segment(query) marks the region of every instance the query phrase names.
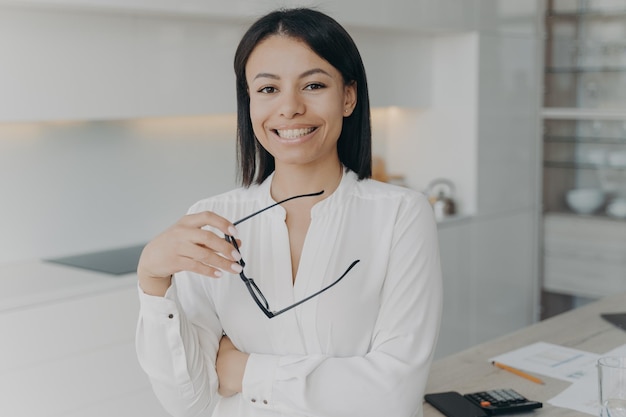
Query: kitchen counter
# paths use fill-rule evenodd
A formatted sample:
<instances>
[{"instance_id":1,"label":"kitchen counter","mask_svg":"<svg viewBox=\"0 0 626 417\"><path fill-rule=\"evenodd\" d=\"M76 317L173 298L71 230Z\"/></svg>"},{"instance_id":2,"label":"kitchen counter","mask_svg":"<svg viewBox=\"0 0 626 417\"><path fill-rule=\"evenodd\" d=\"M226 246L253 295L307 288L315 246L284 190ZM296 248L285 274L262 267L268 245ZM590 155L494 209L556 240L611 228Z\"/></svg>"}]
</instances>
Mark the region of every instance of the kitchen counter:
<instances>
[{"instance_id":1,"label":"kitchen counter","mask_svg":"<svg viewBox=\"0 0 626 417\"><path fill-rule=\"evenodd\" d=\"M466 215L450 215L452 216L447 216L442 219L437 221L438 228L443 228L460 224L463 224L471 220L474 216Z\"/></svg>"},{"instance_id":2,"label":"kitchen counter","mask_svg":"<svg viewBox=\"0 0 626 417\"><path fill-rule=\"evenodd\" d=\"M453 355L435 361L432 366L427 386L426 392L431 393L447 391L457 391L463 394L485 390L503 388L511 388L531 399L543 402L543 408L533 411L527 416L558 417L591 417L575 410L549 405L547 401L566 389L571 383L541 375L544 384L540 385L506 371L498 369L490 363L489 358L541 341L600 354L626 344L626 332L601 318L602 313L623 313L626 300L626 293L620 293L537 323L496 339L490 340ZM443 417L440 413L429 404L424 404L424 417Z\"/></svg>"},{"instance_id":3,"label":"kitchen counter","mask_svg":"<svg viewBox=\"0 0 626 417\"><path fill-rule=\"evenodd\" d=\"M148 379L139 366L135 353L134 338L139 306L137 294L136 274L113 275L37 260L0 264L0 333L2 337L0 348L0 415L15 417L136 417L140 416L163 417L168 416L152 392Z\"/></svg>"},{"instance_id":4,"label":"kitchen counter","mask_svg":"<svg viewBox=\"0 0 626 417\"><path fill-rule=\"evenodd\" d=\"M96 272L80 268L70 267L39 260L32 260L0 264L0 313L11 310L35 306L35 305L61 301L82 296L136 286L136 274L114 275Z\"/></svg>"}]
</instances>

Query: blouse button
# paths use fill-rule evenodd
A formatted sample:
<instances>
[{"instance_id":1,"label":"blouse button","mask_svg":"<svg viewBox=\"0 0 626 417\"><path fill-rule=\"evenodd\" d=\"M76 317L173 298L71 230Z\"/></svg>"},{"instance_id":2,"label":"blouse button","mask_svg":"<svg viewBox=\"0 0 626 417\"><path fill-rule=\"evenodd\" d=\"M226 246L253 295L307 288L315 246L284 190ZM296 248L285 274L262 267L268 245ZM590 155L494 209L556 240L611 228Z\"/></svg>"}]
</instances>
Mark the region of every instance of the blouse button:
<instances>
[{"instance_id":1,"label":"blouse button","mask_svg":"<svg viewBox=\"0 0 626 417\"><path fill-rule=\"evenodd\" d=\"M253 398L252 397L251 402L255 403L257 401L255 400L257 399Z\"/></svg>"},{"instance_id":2,"label":"blouse button","mask_svg":"<svg viewBox=\"0 0 626 417\"><path fill-rule=\"evenodd\" d=\"M171 319L175 316L173 314L169 314L168 317L170 319Z\"/></svg>"},{"instance_id":3,"label":"blouse button","mask_svg":"<svg viewBox=\"0 0 626 417\"><path fill-rule=\"evenodd\" d=\"M267 405L268 403L268 401L267 400L263 400L263 404Z\"/></svg>"}]
</instances>

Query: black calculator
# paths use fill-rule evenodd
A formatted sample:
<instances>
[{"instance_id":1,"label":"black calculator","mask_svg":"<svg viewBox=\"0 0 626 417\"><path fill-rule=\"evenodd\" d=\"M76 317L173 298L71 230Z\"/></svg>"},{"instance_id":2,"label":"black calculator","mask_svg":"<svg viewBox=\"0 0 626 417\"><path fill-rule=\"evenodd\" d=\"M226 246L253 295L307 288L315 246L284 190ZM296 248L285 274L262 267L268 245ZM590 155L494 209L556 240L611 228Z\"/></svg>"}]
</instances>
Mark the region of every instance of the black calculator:
<instances>
[{"instance_id":1,"label":"black calculator","mask_svg":"<svg viewBox=\"0 0 626 417\"><path fill-rule=\"evenodd\" d=\"M528 399L512 389L495 389L491 390L478 392L462 395L467 399L474 404L478 406L489 415L501 415L533 410L542 407L542 402L534 401Z\"/></svg>"}]
</instances>

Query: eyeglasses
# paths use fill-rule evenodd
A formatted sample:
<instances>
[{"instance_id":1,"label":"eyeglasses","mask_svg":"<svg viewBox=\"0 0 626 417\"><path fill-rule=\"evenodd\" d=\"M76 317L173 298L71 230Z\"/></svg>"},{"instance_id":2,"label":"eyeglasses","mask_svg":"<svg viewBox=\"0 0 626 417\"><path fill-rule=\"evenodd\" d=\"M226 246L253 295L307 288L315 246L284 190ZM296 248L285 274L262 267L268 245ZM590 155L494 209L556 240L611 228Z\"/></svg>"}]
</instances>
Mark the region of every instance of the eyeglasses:
<instances>
[{"instance_id":1,"label":"eyeglasses","mask_svg":"<svg viewBox=\"0 0 626 417\"><path fill-rule=\"evenodd\" d=\"M238 262L242 269L239 275L242 280L245 284L254 301L267 317L271 319L276 316L288 311L324 292L334 286L345 277L348 273L360 260L354 260L351 264L339 278L329 285L299 301L289 306L277 311L272 311L267 300L252 278L248 278L243 271L246 263L241 258ZM297 198L310 197L322 195L324 191L315 193L299 195L291 197L273 204L247 216L233 223L235 226L271 208ZM225 239L234 246L239 253L239 248L235 238L226 234Z\"/></svg>"}]
</instances>

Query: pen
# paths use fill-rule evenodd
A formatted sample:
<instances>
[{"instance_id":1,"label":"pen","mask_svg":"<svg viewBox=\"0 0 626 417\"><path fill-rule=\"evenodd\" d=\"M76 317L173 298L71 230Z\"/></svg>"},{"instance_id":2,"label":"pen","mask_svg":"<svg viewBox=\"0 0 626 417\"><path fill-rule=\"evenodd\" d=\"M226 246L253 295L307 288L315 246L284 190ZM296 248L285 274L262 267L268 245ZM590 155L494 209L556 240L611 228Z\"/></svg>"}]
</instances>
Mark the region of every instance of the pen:
<instances>
[{"instance_id":1,"label":"pen","mask_svg":"<svg viewBox=\"0 0 626 417\"><path fill-rule=\"evenodd\" d=\"M538 384L544 384L544 382L540 379L517 369L508 366L495 361L493 361L492 364L501 369L508 371L521 377L529 380Z\"/></svg>"}]
</instances>

